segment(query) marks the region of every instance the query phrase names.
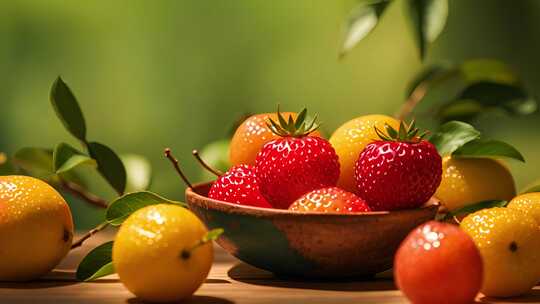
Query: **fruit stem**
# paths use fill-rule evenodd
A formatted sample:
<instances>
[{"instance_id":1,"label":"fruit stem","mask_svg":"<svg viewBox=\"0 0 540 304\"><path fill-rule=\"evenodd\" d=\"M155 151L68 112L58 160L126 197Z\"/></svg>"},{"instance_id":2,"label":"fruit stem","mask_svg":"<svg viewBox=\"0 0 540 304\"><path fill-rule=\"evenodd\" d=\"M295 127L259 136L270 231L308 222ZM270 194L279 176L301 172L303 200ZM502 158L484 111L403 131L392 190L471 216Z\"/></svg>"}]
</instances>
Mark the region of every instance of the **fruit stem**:
<instances>
[{"instance_id":1,"label":"fruit stem","mask_svg":"<svg viewBox=\"0 0 540 304\"><path fill-rule=\"evenodd\" d=\"M60 182L61 188L66 191L79 198L84 200L89 203L101 208L107 208L109 204L105 200L87 191L82 187L77 184L72 182L66 181L62 179Z\"/></svg>"},{"instance_id":2,"label":"fruit stem","mask_svg":"<svg viewBox=\"0 0 540 304\"><path fill-rule=\"evenodd\" d=\"M220 177L224 173L219 170L213 168L206 163L201 157L198 151L196 149L192 151L193 156L194 156L201 166L218 177Z\"/></svg>"},{"instance_id":3,"label":"fruit stem","mask_svg":"<svg viewBox=\"0 0 540 304\"><path fill-rule=\"evenodd\" d=\"M180 168L178 160L173 156L170 148L166 148L164 151L166 158L168 158L172 164L176 171L179 175L183 181L189 188L193 188L193 186L189 181Z\"/></svg>"},{"instance_id":4,"label":"fruit stem","mask_svg":"<svg viewBox=\"0 0 540 304\"><path fill-rule=\"evenodd\" d=\"M108 222L104 222L100 224L93 229L89 231L76 241L72 243L71 247L71 251L72 250L81 246L84 242L95 234L103 230L109 226L109 224Z\"/></svg>"},{"instance_id":5,"label":"fruit stem","mask_svg":"<svg viewBox=\"0 0 540 304\"><path fill-rule=\"evenodd\" d=\"M181 250L180 257L185 260L186 260L190 258L193 251L198 248L212 241L217 239L224 231L222 228L217 228L209 231L199 240L198 240L196 244L189 248Z\"/></svg>"}]
</instances>

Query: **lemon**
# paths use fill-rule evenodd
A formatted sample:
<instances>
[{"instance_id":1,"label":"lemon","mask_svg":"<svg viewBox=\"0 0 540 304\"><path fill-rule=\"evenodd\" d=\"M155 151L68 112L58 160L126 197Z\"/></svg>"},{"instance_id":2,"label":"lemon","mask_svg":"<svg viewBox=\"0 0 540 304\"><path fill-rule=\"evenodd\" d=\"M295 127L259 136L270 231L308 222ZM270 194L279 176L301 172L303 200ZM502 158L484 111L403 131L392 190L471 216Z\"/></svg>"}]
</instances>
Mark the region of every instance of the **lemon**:
<instances>
[{"instance_id":1,"label":"lemon","mask_svg":"<svg viewBox=\"0 0 540 304\"><path fill-rule=\"evenodd\" d=\"M509 208L491 208L481 210L467 216L460 224L461 228L471 236L480 251L484 265L484 280L481 291L485 296L500 297L508 297L524 294L534 287L540 278L540 230L534 218L521 211Z\"/></svg>"},{"instance_id":2,"label":"lemon","mask_svg":"<svg viewBox=\"0 0 540 304\"><path fill-rule=\"evenodd\" d=\"M340 126L332 135L329 140L339 158L340 166L340 175L337 186L350 192L357 193L356 182L354 176L355 164L358 159L360 154L368 144L379 138L375 131L375 126L384 132L386 123L396 129L399 129L399 121L389 116L375 114L358 117L347 122Z\"/></svg>"},{"instance_id":3,"label":"lemon","mask_svg":"<svg viewBox=\"0 0 540 304\"><path fill-rule=\"evenodd\" d=\"M170 204L160 204L146 207L136 211L124 222L119 230L114 242L112 256L115 269L126 288L143 300L154 302L168 302L186 299L196 291L208 275L213 259L213 248L211 243L200 244L201 240L206 234L207 230L203 224L193 213L182 207Z\"/></svg>"},{"instance_id":4,"label":"lemon","mask_svg":"<svg viewBox=\"0 0 540 304\"><path fill-rule=\"evenodd\" d=\"M69 251L73 234L73 225L71 211L63 198L56 190L46 183L38 179L26 176L0 176L0 280L7 281L21 281L35 279L53 269Z\"/></svg>"},{"instance_id":5,"label":"lemon","mask_svg":"<svg viewBox=\"0 0 540 304\"><path fill-rule=\"evenodd\" d=\"M516 195L515 184L513 178L507 167L497 160L488 158L453 158L448 156L443 158L443 173L441 183L436 191L435 196L450 210L455 210L461 208L470 204L488 200L510 200Z\"/></svg>"},{"instance_id":6,"label":"lemon","mask_svg":"<svg viewBox=\"0 0 540 304\"><path fill-rule=\"evenodd\" d=\"M540 223L540 192L533 192L519 195L511 200L507 207L509 208L516 209L520 210L531 216L536 220L539 225Z\"/></svg>"}]
</instances>

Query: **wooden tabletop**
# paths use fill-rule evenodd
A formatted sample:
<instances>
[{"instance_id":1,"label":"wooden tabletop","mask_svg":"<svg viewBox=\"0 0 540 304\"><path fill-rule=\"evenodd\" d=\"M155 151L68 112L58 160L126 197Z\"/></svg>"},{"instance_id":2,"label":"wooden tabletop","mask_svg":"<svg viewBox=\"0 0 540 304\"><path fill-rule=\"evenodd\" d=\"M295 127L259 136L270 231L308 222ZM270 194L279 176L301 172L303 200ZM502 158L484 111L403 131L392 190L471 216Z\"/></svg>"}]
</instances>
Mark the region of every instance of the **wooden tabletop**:
<instances>
[{"instance_id":1,"label":"wooden tabletop","mask_svg":"<svg viewBox=\"0 0 540 304\"><path fill-rule=\"evenodd\" d=\"M334 282L285 280L274 277L271 273L246 265L229 255L217 246L215 262L206 282L196 293L191 300L183 303L205 303L220 304L243 303L277 303L281 304L296 303L324 304L353 303L408 303L396 287L388 274L369 281L348 281ZM20 303L47 304L79 303L83 304L110 303L142 303L123 287L116 276L111 276L89 283L79 283L74 280L74 269L84 254L93 247L111 238L111 235L92 238L80 248L72 251L55 271L38 281L25 283L0 283L0 304ZM540 285L526 297L502 300L488 299L479 295L476 303L540 303Z\"/></svg>"}]
</instances>

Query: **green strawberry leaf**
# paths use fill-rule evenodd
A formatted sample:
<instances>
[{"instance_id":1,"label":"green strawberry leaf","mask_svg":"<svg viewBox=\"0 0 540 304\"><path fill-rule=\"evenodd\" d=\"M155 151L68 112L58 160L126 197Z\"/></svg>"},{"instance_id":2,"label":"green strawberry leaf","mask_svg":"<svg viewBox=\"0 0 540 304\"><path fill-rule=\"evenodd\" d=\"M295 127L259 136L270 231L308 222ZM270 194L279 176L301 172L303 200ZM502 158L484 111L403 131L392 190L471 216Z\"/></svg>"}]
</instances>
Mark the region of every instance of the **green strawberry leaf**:
<instances>
[{"instance_id":1,"label":"green strawberry leaf","mask_svg":"<svg viewBox=\"0 0 540 304\"><path fill-rule=\"evenodd\" d=\"M521 153L515 148L509 144L501 141L495 140L484 140L476 139L465 144L460 147L451 154L456 157L465 157L469 158L480 157L505 157L515 159L525 163L525 160Z\"/></svg>"},{"instance_id":2,"label":"green strawberry leaf","mask_svg":"<svg viewBox=\"0 0 540 304\"><path fill-rule=\"evenodd\" d=\"M125 155L122 155L121 158L127 173L127 181L126 188L125 192L133 192L147 190L152 182L152 169L150 164L148 160L144 157L139 155L133 154L129 154Z\"/></svg>"},{"instance_id":3,"label":"green strawberry leaf","mask_svg":"<svg viewBox=\"0 0 540 304\"><path fill-rule=\"evenodd\" d=\"M446 214L441 220L446 220L450 219L454 217L473 213L480 210L489 208L498 207L505 207L508 203L508 201L502 200L486 200L488 201L483 201L468 205L464 207L457 209Z\"/></svg>"},{"instance_id":4,"label":"green strawberry leaf","mask_svg":"<svg viewBox=\"0 0 540 304\"><path fill-rule=\"evenodd\" d=\"M466 123L457 121L450 121L441 126L439 130L435 133L434 133L430 139L430 142L435 145L438 151L441 156L449 155L459 148L467 143L476 139L480 137L480 132L470 125Z\"/></svg>"},{"instance_id":5,"label":"green strawberry leaf","mask_svg":"<svg viewBox=\"0 0 540 304\"><path fill-rule=\"evenodd\" d=\"M49 149L29 147L25 147L27 148L22 148L15 153L13 159L13 163L25 171L29 174L38 178L47 180L52 178L55 174L53 166L53 151Z\"/></svg>"},{"instance_id":6,"label":"green strawberry leaf","mask_svg":"<svg viewBox=\"0 0 540 304\"><path fill-rule=\"evenodd\" d=\"M127 181L127 175L126 170L119 156L110 148L102 144L95 142L89 142L88 147L91 157L96 160L98 165L98 170L101 174L116 191L121 195L124 193Z\"/></svg>"},{"instance_id":7,"label":"green strawberry leaf","mask_svg":"<svg viewBox=\"0 0 540 304\"><path fill-rule=\"evenodd\" d=\"M111 225L116 226L121 224L133 213L138 210L147 206L158 204L177 204L186 207L185 203L169 200L149 191L143 191L139 192L129 193L118 198L109 205L106 214L106 219Z\"/></svg>"},{"instance_id":8,"label":"green strawberry leaf","mask_svg":"<svg viewBox=\"0 0 540 304\"><path fill-rule=\"evenodd\" d=\"M406 6L415 39L419 50L420 58L424 59L429 44L436 40L445 27L448 14L448 0L406 0Z\"/></svg>"},{"instance_id":9,"label":"green strawberry leaf","mask_svg":"<svg viewBox=\"0 0 540 304\"><path fill-rule=\"evenodd\" d=\"M96 167L97 165L96 161L68 144L64 143L59 143L56 147L53 153L53 159L54 169L57 174L65 173L79 166L83 165L87 165L91 166Z\"/></svg>"},{"instance_id":10,"label":"green strawberry leaf","mask_svg":"<svg viewBox=\"0 0 540 304\"><path fill-rule=\"evenodd\" d=\"M341 58L343 57L371 32L377 25L387 6L392 1L388 0L363 0L353 9L347 21L345 28L345 37L339 56Z\"/></svg>"},{"instance_id":11,"label":"green strawberry leaf","mask_svg":"<svg viewBox=\"0 0 540 304\"><path fill-rule=\"evenodd\" d=\"M50 101L58 117L66 128L71 134L82 142L86 142L86 127L85 120L80 107L73 93L64 81L59 76L52 86L50 94Z\"/></svg>"},{"instance_id":12,"label":"green strawberry leaf","mask_svg":"<svg viewBox=\"0 0 540 304\"><path fill-rule=\"evenodd\" d=\"M95 248L86 255L80 263L78 267L76 272L76 276L77 280L82 281L91 281L104 276L116 273L112 261L112 253L113 241L110 241L99 246Z\"/></svg>"}]
</instances>

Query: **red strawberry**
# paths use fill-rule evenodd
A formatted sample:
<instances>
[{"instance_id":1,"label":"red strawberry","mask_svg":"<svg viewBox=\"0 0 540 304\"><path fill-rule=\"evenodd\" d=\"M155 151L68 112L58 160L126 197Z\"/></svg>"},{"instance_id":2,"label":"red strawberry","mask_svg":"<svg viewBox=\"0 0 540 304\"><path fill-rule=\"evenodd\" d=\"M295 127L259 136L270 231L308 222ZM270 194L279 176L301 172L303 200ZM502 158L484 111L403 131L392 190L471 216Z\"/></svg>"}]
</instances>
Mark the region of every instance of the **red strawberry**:
<instances>
[{"instance_id":1,"label":"red strawberry","mask_svg":"<svg viewBox=\"0 0 540 304\"><path fill-rule=\"evenodd\" d=\"M332 212L339 213L362 212L369 212L370 209L366 202L356 195L337 187L329 187L315 190L305 194L294 202L288 209L292 211L307 212Z\"/></svg>"},{"instance_id":2,"label":"red strawberry","mask_svg":"<svg viewBox=\"0 0 540 304\"><path fill-rule=\"evenodd\" d=\"M254 168L252 166L244 165L238 165L233 167L217 179L212 185L207 196L210 198L227 202L258 207L271 208L271 206L263 196L261 195L256 177Z\"/></svg>"},{"instance_id":3,"label":"red strawberry","mask_svg":"<svg viewBox=\"0 0 540 304\"><path fill-rule=\"evenodd\" d=\"M269 119L268 128L281 137L265 144L257 156L256 161L256 173L262 195L276 208L286 209L297 199L304 194L313 190L325 187L335 186L339 175L339 166L338 157L333 148L327 140L317 137L312 137L308 135L318 128L314 118L308 126L305 122L306 109L299 113L295 121L290 115L288 122L284 119L278 109L279 124Z\"/></svg>"},{"instance_id":4,"label":"red strawberry","mask_svg":"<svg viewBox=\"0 0 540 304\"><path fill-rule=\"evenodd\" d=\"M363 198L373 210L392 210L418 207L428 201L435 192L441 181L442 171L442 160L435 147L423 138L427 133L417 136L418 130L414 126L414 122L407 126L402 121L398 132L386 124L386 130L388 135L377 129L377 133L382 140L374 142L366 146L356 163L355 172L359 196Z\"/></svg>"}]
</instances>

